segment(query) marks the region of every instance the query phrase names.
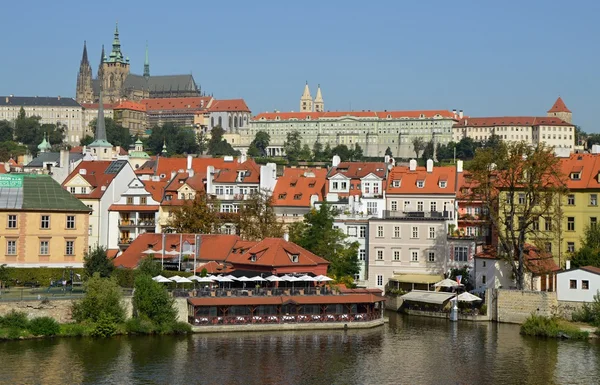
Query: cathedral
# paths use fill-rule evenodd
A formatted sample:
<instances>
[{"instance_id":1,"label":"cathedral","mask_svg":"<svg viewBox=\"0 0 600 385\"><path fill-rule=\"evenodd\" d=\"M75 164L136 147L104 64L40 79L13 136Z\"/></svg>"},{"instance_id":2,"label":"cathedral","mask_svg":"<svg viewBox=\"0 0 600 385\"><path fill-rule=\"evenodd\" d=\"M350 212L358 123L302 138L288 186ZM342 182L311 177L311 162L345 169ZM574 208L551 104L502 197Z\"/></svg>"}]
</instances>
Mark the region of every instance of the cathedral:
<instances>
[{"instance_id":1,"label":"cathedral","mask_svg":"<svg viewBox=\"0 0 600 385\"><path fill-rule=\"evenodd\" d=\"M98 103L102 94L102 102L111 104L124 100L138 101L142 99L155 98L197 97L202 95L192 75L173 75L151 76L147 46L142 76L130 72L130 65L129 58L122 53L119 37L118 24L115 29L112 50L107 57L103 45L101 57L96 79L93 78L93 71L88 59L86 43L84 41L83 53L77 78L76 99L78 103Z\"/></svg>"}]
</instances>

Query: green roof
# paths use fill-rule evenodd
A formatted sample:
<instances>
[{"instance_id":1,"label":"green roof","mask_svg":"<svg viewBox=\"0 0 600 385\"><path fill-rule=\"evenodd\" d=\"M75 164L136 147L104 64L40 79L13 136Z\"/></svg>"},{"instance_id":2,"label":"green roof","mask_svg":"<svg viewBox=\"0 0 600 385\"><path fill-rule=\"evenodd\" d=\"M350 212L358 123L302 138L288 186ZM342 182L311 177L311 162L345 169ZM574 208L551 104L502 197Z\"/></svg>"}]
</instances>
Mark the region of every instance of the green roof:
<instances>
[{"instance_id":1,"label":"green roof","mask_svg":"<svg viewBox=\"0 0 600 385\"><path fill-rule=\"evenodd\" d=\"M25 174L16 174L13 173L0 175L0 210L20 210L31 211L35 210L46 211L72 211L89 212L90 210L87 206L64 189L48 175Z\"/></svg>"},{"instance_id":2,"label":"green roof","mask_svg":"<svg viewBox=\"0 0 600 385\"><path fill-rule=\"evenodd\" d=\"M150 156L144 151L129 151L129 157L132 158L150 158Z\"/></svg>"}]
</instances>

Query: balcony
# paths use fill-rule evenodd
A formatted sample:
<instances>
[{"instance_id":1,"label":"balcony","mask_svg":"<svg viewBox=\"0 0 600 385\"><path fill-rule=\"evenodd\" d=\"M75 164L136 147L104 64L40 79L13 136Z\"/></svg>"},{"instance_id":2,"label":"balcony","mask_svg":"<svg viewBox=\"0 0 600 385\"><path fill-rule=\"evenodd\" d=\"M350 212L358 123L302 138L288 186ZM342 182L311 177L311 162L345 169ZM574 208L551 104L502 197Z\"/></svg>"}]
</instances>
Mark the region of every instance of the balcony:
<instances>
[{"instance_id":1,"label":"balcony","mask_svg":"<svg viewBox=\"0 0 600 385\"><path fill-rule=\"evenodd\" d=\"M132 238L120 238L118 242L119 247L120 246L123 246L128 245L132 243L134 239Z\"/></svg>"},{"instance_id":2,"label":"balcony","mask_svg":"<svg viewBox=\"0 0 600 385\"><path fill-rule=\"evenodd\" d=\"M457 240L474 241L477 243L487 243L487 237L482 235L466 235L463 233L456 233L456 232L452 234L448 233L447 238L449 240Z\"/></svg>"},{"instance_id":3,"label":"balcony","mask_svg":"<svg viewBox=\"0 0 600 385\"><path fill-rule=\"evenodd\" d=\"M156 223L154 219L155 218L147 219L142 218L137 220L131 219L121 219L119 222L119 227L154 227Z\"/></svg>"},{"instance_id":4,"label":"balcony","mask_svg":"<svg viewBox=\"0 0 600 385\"><path fill-rule=\"evenodd\" d=\"M482 214L472 214L460 213L462 214L458 214L458 220L461 221L467 221L471 222L482 221L486 220L480 215Z\"/></svg>"},{"instance_id":5,"label":"balcony","mask_svg":"<svg viewBox=\"0 0 600 385\"><path fill-rule=\"evenodd\" d=\"M413 220L441 221L448 220L452 220L452 212L448 211L428 211L430 212L422 211L397 211L383 210L383 218L386 219Z\"/></svg>"}]
</instances>

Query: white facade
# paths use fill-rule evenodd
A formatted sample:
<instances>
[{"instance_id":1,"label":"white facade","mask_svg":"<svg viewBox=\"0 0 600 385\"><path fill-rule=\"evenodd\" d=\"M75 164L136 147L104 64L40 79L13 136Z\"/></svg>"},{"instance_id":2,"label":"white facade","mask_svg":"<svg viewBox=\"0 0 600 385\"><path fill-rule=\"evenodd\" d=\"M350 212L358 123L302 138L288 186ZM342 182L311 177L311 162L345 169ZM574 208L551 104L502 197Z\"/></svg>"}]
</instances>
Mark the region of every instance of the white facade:
<instances>
[{"instance_id":1,"label":"white facade","mask_svg":"<svg viewBox=\"0 0 600 385\"><path fill-rule=\"evenodd\" d=\"M334 227L338 228L347 236L346 241L350 243L358 242L359 246L358 251L358 258L360 269L360 273L354 276L355 284L360 287L366 286L367 282L366 282L368 262L368 233L369 227L367 218L362 219L344 219L343 216L338 216L334 222Z\"/></svg>"},{"instance_id":2,"label":"white facade","mask_svg":"<svg viewBox=\"0 0 600 385\"><path fill-rule=\"evenodd\" d=\"M501 288L507 289L515 285L512 276L512 270L506 261L490 258L479 258L475 257L474 267L471 271L475 289L486 289L490 288L494 289Z\"/></svg>"},{"instance_id":3,"label":"white facade","mask_svg":"<svg viewBox=\"0 0 600 385\"><path fill-rule=\"evenodd\" d=\"M594 295L596 295L600 289L600 274L585 270L581 268L561 272L557 274L557 300L562 301L587 302L594 302Z\"/></svg>"}]
</instances>

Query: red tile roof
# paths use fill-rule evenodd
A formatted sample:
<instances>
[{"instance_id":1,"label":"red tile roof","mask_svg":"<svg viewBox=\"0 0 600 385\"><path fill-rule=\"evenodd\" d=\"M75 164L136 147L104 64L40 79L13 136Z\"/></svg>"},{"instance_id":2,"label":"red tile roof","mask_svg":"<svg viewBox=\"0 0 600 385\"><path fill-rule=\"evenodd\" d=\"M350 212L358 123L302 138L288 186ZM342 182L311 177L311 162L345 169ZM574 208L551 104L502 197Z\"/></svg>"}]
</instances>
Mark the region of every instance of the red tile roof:
<instances>
[{"instance_id":1,"label":"red tile roof","mask_svg":"<svg viewBox=\"0 0 600 385\"><path fill-rule=\"evenodd\" d=\"M251 242L243 241L236 244L227 259L227 262L237 265L279 267L293 266L299 270L308 266L329 265L328 261L293 243L280 238L267 238L258 242ZM292 262L291 255L298 255L298 262ZM252 256L256 256L256 262L251 261Z\"/></svg>"},{"instance_id":2,"label":"red tile roof","mask_svg":"<svg viewBox=\"0 0 600 385\"><path fill-rule=\"evenodd\" d=\"M388 180L386 194L454 194L456 190L456 168L453 166L434 166L432 172L428 173L425 167L417 167L415 171L410 171L408 166L397 166L392 168L388 176ZM424 187L421 188L417 187L417 181L424 180ZM400 181L400 187L394 187L394 181ZM447 186L443 188L439 184L445 180Z\"/></svg>"},{"instance_id":3,"label":"red tile roof","mask_svg":"<svg viewBox=\"0 0 600 385\"><path fill-rule=\"evenodd\" d=\"M209 109L210 112L250 112L249 108L243 99L230 99L228 100L214 100Z\"/></svg>"},{"instance_id":4,"label":"red tile roof","mask_svg":"<svg viewBox=\"0 0 600 385\"><path fill-rule=\"evenodd\" d=\"M430 119L435 117L440 118L448 118L453 119L454 115L451 111L445 110L417 110L415 111L352 111L318 112L285 112L261 113L252 118L252 120L304 120L327 119L339 118L347 116L361 118L384 119L390 119L413 118L413 119L424 118Z\"/></svg>"},{"instance_id":5,"label":"red tile roof","mask_svg":"<svg viewBox=\"0 0 600 385\"><path fill-rule=\"evenodd\" d=\"M561 97L558 97L556 101L550 110L546 111L549 113L562 112L566 112L571 113L571 112L566 106L564 102Z\"/></svg>"},{"instance_id":6,"label":"red tile roof","mask_svg":"<svg viewBox=\"0 0 600 385\"><path fill-rule=\"evenodd\" d=\"M600 154L571 154L569 158L561 158L560 160L561 170L565 177L566 185L570 190L585 189L600 189L600 182L599 178L600 172ZM573 179L573 173L579 173L579 179Z\"/></svg>"},{"instance_id":7,"label":"red tile roof","mask_svg":"<svg viewBox=\"0 0 600 385\"><path fill-rule=\"evenodd\" d=\"M62 184L63 188L65 188L70 180L78 175L87 181L92 187L92 191L88 194L72 194L79 199L98 199L102 197L106 190L101 187L108 187L118 174L106 174L105 171L110 166L113 161L81 161L78 165L69 175ZM85 170L85 174L81 174L81 170Z\"/></svg>"},{"instance_id":8,"label":"red tile roof","mask_svg":"<svg viewBox=\"0 0 600 385\"><path fill-rule=\"evenodd\" d=\"M311 207L311 195L318 195L318 201L324 201L327 169L316 169L286 168L282 176L278 178L273 194L273 206L288 207Z\"/></svg>"},{"instance_id":9,"label":"red tile roof","mask_svg":"<svg viewBox=\"0 0 600 385\"><path fill-rule=\"evenodd\" d=\"M151 195L153 199L158 202L162 202L164 194L164 190L168 182L167 180L160 181L156 181L142 180L143 183L146 189Z\"/></svg>"},{"instance_id":10,"label":"red tile roof","mask_svg":"<svg viewBox=\"0 0 600 385\"><path fill-rule=\"evenodd\" d=\"M113 204L109 207L109 211L126 212L134 212L132 211L141 212L156 212L160 209L158 205L127 205L117 204Z\"/></svg>"},{"instance_id":11,"label":"red tile roof","mask_svg":"<svg viewBox=\"0 0 600 385\"><path fill-rule=\"evenodd\" d=\"M524 261L526 269L535 275L543 275L559 271L561 270L554 260L551 254L541 251L537 247L530 244L525 244L524 251ZM494 259L498 259L496 250L492 247L486 247L483 251L476 254L475 258Z\"/></svg>"},{"instance_id":12,"label":"red tile roof","mask_svg":"<svg viewBox=\"0 0 600 385\"><path fill-rule=\"evenodd\" d=\"M186 98L166 98L144 99L139 102L145 104L147 112L153 111L184 110L188 110L192 111L197 110L207 109L213 100L212 97L190 97Z\"/></svg>"},{"instance_id":13,"label":"red tile roof","mask_svg":"<svg viewBox=\"0 0 600 385\"><path fill-rule=\"evenodd\" d=\"M223 163L220 168L215 167L215 174L213 178L213 183L235 183L238 178L238 172L242 171L246 171L246 176L243 178L242 183L260 183L260 166L252 159L248 159L243 163L239 163L236 161Z\"/></svg>"},{"instance_id":14,"label":"red tile roof","mask_svg":"<svg viewBox=\"0 0 600 385\"><path fill-rule=\"evenodd\" d=\"M130 110L142 112L146 112L146 105L142 103L139 103L131 101L123 101L117 105L113 106L115 110Z\"/></svg>"},{"instance_id":15,"label":"red tile roof","mask_svg":"<svg viewBox=\"0 0 600 385\"><path fill-rule=\"evenodd\" d=\"M333 167L328 174L328 178L330 178L337 174L341 174L351 179L360 179L372 173L384 180L387 169L385 162L341 162L337 167Z\"/></svg>"},{"instance_id":16,"label":"red tile roof","mask_svg":"<svg viewBox=\"0 0 600 385\"><path fill-rule=\"evenodd\" d=\"M205 263L199 264L197 263L196 273L201 273L205 268L208 274L227 274L235 270L229 264L223 263L219 263L215 261L210 261Z\"/></svg>"},{"instance_id":17,"label":"red tile roof","mask_svg":"<svg viewBox=\"0 0 600 385\"><path fill-rule=\"evenodd\" d=\"M581 269L586 271L600 275L600 269L599 267L591 266L583 266L585 267L581 267Z\"/></svg>"},{"instance_id":18,"label":"red tile roof","mask_svg":"<svg viewBox=\"0 0 600 385\"><path fill-rule=\"evenodd\" d=\"M484 117L476 118L470 117L461 119L455 124L452 126L456 128L461 127L485 127L508 126L539 126L543 125L550 126L572 126L572 124L568 123L561 119L554 117Z\"/></svg>"}]
</instances>

